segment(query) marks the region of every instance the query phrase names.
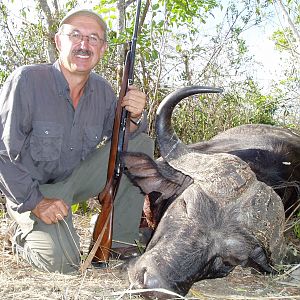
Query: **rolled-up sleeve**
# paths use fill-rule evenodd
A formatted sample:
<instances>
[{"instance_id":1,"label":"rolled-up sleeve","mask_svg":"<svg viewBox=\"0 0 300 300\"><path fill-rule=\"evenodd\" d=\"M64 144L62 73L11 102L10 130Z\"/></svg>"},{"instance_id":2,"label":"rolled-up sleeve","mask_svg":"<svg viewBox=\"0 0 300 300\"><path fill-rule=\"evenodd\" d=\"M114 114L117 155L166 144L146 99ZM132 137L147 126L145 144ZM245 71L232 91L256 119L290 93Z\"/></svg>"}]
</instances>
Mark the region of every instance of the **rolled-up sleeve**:
<instances>
[{"instance_id":1,"label":"rolled-up sleeve","mask_svg":"<svg viewBox=\"0 0 300 300\"><path fill-rule=\"evenodd\" d=\"M112 136L113 127L116 110L117 104L117 100L115 95L112 89L106 89L106 99L109 99L110 103L111 104L107 106L107 110L105 116L106 119L104 123L103 135L108 138L111 138ZM148 125L147 118L147 111L144 111L143 118L141 122L137 128L134 132L130 132L128 136L130 140L131 139L135 138L137 135L143 132L147 132Z\"/></svg>"},{"instance_id":2,"label":"rolled-up sleeve","mask_svg":"<svg viewBox=\"0 0 300 300\"><path fill-rule=\"evenodd\" d=\"M18 204L18 212L22 212L31 210L40 202L43 197L38 188L38 181L33 179L29 172L20 160L20 156L21 150L24 146L29 133L31 130L30 101L31 95L30 87L26 86L26 77L20 75L19 70L11 75L4 85L0 93L0 169L0 189L10 200Z\"/></svg>"}]
</instances>

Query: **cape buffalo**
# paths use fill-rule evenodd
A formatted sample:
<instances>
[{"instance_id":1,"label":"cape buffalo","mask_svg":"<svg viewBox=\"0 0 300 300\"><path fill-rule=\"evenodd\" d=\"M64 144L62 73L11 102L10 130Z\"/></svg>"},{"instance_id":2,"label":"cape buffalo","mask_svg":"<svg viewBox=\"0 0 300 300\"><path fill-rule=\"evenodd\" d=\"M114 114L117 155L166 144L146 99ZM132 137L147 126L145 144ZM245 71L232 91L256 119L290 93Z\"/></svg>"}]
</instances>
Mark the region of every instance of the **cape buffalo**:
<instances>
[{"instance_id":1,"label":"cape buffalo","mask_svg":"<svg viewBox=\"0 0 300 300\"><path fill-rule=\"evenodd\" d=\"M158 224L144 254L129 263L128 271L129 279L135 288L151 289L164 288L182 295L186 295L193 283L202 279L222 277L227 275L238 265L254 268L263 273L272 273L276 264L282 262L286 255L286 246L283 234L285 218L285 210L297 203L300 177L300 136L287 129L265 125L244 125L225 131L210 140L187 146L179 140L171 124L173 108L184 98L199 93L219 93L220 89L198 86L194 86L180 89L166 97L158 109L156 123L157 139L162 159L155 161L141 153L124 153L122 158L127 176L149 197L154 214L154 223ZM163 298L167 296L158 292L146 292L143 296Z\"/></svg>"}]
</instances>

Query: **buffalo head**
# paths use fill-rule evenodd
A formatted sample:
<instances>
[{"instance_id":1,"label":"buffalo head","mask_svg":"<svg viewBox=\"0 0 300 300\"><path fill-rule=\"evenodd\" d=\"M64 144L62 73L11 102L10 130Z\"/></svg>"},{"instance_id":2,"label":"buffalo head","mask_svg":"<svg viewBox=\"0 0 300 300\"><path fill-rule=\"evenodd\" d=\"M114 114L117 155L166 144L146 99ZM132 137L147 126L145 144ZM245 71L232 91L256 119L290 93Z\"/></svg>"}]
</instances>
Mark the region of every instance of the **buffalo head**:
<instances>
[{"instance_id":1,"label":"buffalo head","mask_svg":"<svg viewBox=\"0 0 300 300\"><path fill-rule=\"evenodd\" d=\"M233 150L249 149L248 145L243 147L235 139L236 147L223 146L224 152L217 141L212 142L212 148L206 143L193 149L183 144L176 135L171 125L171 115L176 104L182 99L190 95L203 92L220 92L220 90L203 87L193 87L182 89L170 95L163 101L158 110L156 124L157 138L163 160L155 161L141 153L123 153L122 158L126 173L135 185L139 186L142 191L149 196L153 208L157 211L156 218L157 226L144 254L130 262L128 269L129 279L135 288L154 289L163 288L185 296L193 283L202 279L226 276L237 265L252 267L263 273L272 273L273 265L281 261L285 253L285 244L283 234L285 217L283 204L281 199L274 189L258 179L249 164L236 155L229 153ZM167 298L166 294L150 291L144 294L149 297ZM264 148L260 139L258 149ZM297 140L299 145L300 139L297 135Z\"/></svg>"}]
</instances>

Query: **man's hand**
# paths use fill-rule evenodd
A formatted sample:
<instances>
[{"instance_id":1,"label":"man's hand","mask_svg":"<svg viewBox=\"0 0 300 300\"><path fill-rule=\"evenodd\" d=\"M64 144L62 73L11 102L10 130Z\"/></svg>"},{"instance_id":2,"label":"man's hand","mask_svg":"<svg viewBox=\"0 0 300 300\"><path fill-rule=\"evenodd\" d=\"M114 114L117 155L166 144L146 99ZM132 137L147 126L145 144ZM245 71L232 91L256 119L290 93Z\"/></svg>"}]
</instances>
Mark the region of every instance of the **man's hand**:
<instances>
[{"instance_id":1,"label":"man's hand","mask_svg":"<svg viewBox=\"0 0 300 300\"><path fill-rule=\"evenodd\" d=\"M68 211L69 207L68 206L63 200L59 199L57 199L43 198L32 211L33 214L47 224L52 224L56 223L60 220L61 220L68 215Z\"/></svg>"},{"instance_id":2,"label":"man's hand","mask_svg":"<svg viewBox=\"0 0 300 300\"><path fill-rule=\"evenodd\" d=\"M128 90L125 96L124 96L121 106L127 108L125 109L129 112L132 119L139 119L141 116L145 108L146 104L146 98L147 100L146 94L139 90L136 86L132 85L128 86Z\"/></svg>"}]
</instances>

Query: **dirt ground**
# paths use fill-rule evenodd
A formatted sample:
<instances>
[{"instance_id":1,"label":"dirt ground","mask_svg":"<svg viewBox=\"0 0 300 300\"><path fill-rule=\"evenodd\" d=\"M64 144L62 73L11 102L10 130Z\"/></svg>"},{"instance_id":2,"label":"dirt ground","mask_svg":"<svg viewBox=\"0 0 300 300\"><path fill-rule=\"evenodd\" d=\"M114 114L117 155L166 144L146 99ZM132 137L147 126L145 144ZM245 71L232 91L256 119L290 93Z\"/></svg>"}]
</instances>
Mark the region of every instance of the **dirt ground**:
<instances>
[{"instance_id":1,"label":"dirt ground","mask_svg":"<svg viewBox=\"0 0 300 300\"><path fill-rule=\"evenodd\" d=\"M119 271L117 267L119 262L112 263L112 268L107 270L102 270L88 269L84 274L70 275L52 274L39 271L34 269L17 257L11 254L9 250L5 245L4 237L9 223L6 214L2 211L1 215L0 246L1 255L0 258L0 299L11 299L15 300L34 299L86 300L101 299L142 299L137 295L135 290L130 289L126 273ZM285 266L282 274L274 276L266 276L252 273L250 269L236 268L227 278L206 280L199 282L194 285L185 299L284 299L300 299L300 264L292 266ZM75 223L81 237L83 251L86 251L90 235L89 228L89 221L85 216L75 215ZM179 299L179 297L174 296L173 299Z\"/></svg>"}]
</instances>

